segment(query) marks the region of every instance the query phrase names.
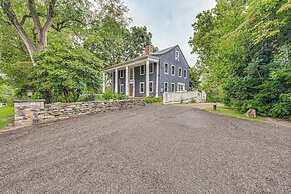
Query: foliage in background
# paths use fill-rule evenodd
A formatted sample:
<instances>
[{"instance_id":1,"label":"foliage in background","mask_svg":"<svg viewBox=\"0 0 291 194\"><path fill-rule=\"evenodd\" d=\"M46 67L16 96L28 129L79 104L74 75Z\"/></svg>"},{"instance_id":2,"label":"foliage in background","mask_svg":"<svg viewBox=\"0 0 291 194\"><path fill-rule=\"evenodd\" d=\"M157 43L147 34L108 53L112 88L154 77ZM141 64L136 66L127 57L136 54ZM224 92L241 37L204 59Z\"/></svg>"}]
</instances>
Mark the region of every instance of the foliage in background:
<instances>
[{"instance_id":1,"label":"foliage in background","mask_svg":"<svg viewBox=\"0 0 291 194\"><path fill-rule=\"evenodd\" d=\"M222 101L226 104L243 112L250 108L257 109L260 115L291 119L290 97L291 93L291 73L290 52L291 0L285 0L264 1L250 0L246 1L242 0L219 0L215 8L198 14L197 19L193 26L195 32L189 43L193 47L193 52L199 55L199 59L200 69L203 74L202 85L202 89L206 90L209 97L216 101Z\"/></svg>"},{"instance_id":2,"label":"foliage in background","mask_svg":"<svg viewBox=\"0 0 291 194\"><path fill-rule=\"evenodd\" d=\"M144 48L151 43L152 34L148 32L146 27L134 27L128 28L120 23L110 18L106 18L100 22L98 26L96 26L97 30L95 29L89 34L84 43L84 47L93 53L99 58L105 62L105 67L111 66L128 60L139 56L144 53Z\"/></svg>"},{"instance_id":3,"label":"foliage in background","mask_svg":"<svg viewBox=\"0 0 291 194\"><path fill-rule=\"evenodd\" d=\"M200 72L196 67L192 67L190 68L189 79L189 89L191 90L198 89L198 87L200 83Z\"/></svg>"},{"instance_id":4,"label":"foliage in background","mask_svg":"<svg viewBox=\"0 0 291 194\"><path fill-rule=\"evenodd\" d=\"M47 102L72 102L77 100L82 93L89 92L93 92L97 93L100 88L101 82L101 72L103 68L102 62L89 52L82 48L73 48L61 45L53 45L36 57L37 67L35 67L30 75L31 78L30 87L34 89L34 93L47 100Z\"/></svg>"},{"instance_id":5,"label":"foliage in background","mask_svg":"<svg viewBox=\"0 0 291 194\"><path fill-rule=\"evenodd\" d=\"M0 103L3 102L8 104L12 104L12 103L14 99L14 92L13 87L9 86L5 84L1 84L0 82Z\"/></svg>"}]
</instances>

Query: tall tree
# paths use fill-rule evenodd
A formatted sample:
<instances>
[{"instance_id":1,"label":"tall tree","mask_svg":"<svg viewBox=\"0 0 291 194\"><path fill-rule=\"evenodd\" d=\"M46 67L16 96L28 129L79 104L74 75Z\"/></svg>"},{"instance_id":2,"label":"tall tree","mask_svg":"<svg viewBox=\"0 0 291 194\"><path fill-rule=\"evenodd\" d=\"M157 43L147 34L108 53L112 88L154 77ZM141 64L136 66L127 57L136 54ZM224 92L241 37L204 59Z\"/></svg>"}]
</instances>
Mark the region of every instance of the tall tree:
<instances>
[{"instance_id":1,"label":"tall tree","mask_svg":"<svg viewBox=\"0 0 291 194\"><path fill-rule=\"evenodd\" d=\"M192 47L194 52L198 54L200 64L203 64L202 70L204 74L202 84L207 87L212 94L217 95L216 99L223 98L226 104L245 112L249 108L254 108L258 110L261 115L276 116L284 118L290 118L291 108L288 112L284 107L287 102L291 103L290 95L291 93L291 77L286 74L278 74L278 72L289 71L290 63L290 15L291 0L285 0L263 1L251 0L219 0L214 9L202 13L197 16L198 21L193 24L194 30L194 34L189 43ZM224 92L218 92L221 88Z\"/></svg>"},{"instance_id":2,"label":"tall tree","mask_svg":"<svg viewBox=\"0 0 291 194\"><path fill-rule=\"evenodd\" d=\"M22 0L16 0L12 1L8 0L0 0L0 21L2 21L2 25L9 25L13 27L21 39L33 63L34 63L34 59L33 55L41 53L45 49L48 42L47 38L50 30L52 28L56 34L65 30L69 30L74 33L72 38L76 38L78 44L83 39L85 39L87 29L91 28L105 18L109 16L116 21L117 21L126 25L130 22L130 18L126 18L125 14L128 10L124 3L119 0L42 0L26 0L25 4Z\"/></svg>"},{"instance_id":3,"label":"tall tree","mask_svg":"<svg viewBox=\"0 0 291 194\"><path fill-rule=\"evenodd\" d=\"M11 3L10 0L3 0L2 4L1 6L6 14L10 24L15 28L24 43L29 54L32 62L34 63L33 55L42 51L45 47L47 43L47 33L53 22L53 20L55 16L55 5L57 0L50 0L48 4L48 10L46 14L46 19L44 23L45 24L41 24L40 14L42 14L37 11L37 6L35 0L28 0L27 2L29 13L28 15L24 15L21 21L18 18L13 8ZM23 26L25 22L28 17L31 17L33 20L35 33L37 34L37 47L34 43L26 31Z\"/></svg>"}]
</instances>

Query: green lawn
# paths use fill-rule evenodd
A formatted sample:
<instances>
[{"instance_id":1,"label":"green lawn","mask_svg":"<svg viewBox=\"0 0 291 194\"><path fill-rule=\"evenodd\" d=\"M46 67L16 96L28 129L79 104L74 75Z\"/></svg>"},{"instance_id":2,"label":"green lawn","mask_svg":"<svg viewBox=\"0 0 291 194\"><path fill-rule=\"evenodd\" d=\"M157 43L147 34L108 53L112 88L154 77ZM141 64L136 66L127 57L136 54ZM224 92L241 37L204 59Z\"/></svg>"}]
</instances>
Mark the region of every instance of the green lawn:
<instances>
[{"instance_id":1,"label":"green lawn","mask_svg":"<svg viewBox=\"0 0 291 194\"><path fill-rule=\"evenodd\" d=\"M255 118L248 117L236 110L232 109L228 107L222 106L218 106L216 111L215 111L211 108L208 108L204 110L211 112L214 112L227 116L232 117L240 118L250 120L262 122L264 121L264 118L259 117Z\"/></svg>"},{"instance_id":2,"label":"green lawn","mask_svg":"<svg viewBox=\"0 0 291 194\"><path fill-rule=\"evenodd\" d=\"M10 120L14 115L14 108L11 106L4 106L0 108L0 129L10 124L9 118Z\"/></svg>"}]
</instances>

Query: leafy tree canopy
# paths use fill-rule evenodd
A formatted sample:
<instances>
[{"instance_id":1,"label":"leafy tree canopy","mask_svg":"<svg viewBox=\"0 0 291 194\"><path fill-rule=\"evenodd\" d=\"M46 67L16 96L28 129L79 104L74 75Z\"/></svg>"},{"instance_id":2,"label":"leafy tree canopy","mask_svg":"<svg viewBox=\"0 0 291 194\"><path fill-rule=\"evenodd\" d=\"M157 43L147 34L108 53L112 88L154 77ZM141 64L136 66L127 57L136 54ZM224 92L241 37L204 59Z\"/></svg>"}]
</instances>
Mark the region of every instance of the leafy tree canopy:
<instances>
[{"instance_id":1,"label":"leafy tree canopy","mask_svg":"<svg viewBox=\"0 0 291 194\"><path fill-rule=\"evenodd\" d=\"M128 28L132 18L127 18L128 7L120 0L7 0L0 0L0 73L4 73L9 78L4 82L14 87L17 97L21 97L26 95L26 90L31 89L37 93L37 97L43 97L49 101L72 101L77 99L80 94L93 92L98 92L100 85L100 74L102 67L112 65L128 59L136 57L143 53L144 47L151 43L151 33L147 31L146 27L136 27Z\"/></svg>"},{"instance_id":2,"label":"leafy tree canopy","mask_svg":"<svg viewBox=\"0 0 291 194\"><path fill-rule=\"evenodd\" d=\"M290 95L291 91L290 48L290 16L291 0L285 0L262 1L252 0L218 0L215 8L198 14L197 21L193 25L194 33L189 42L193 49L193 53L197 53L199 56L200 69L203 73L203 81L202 86L204 85L209 92L208 96L213 99L223 99L224 103L234 107L245 112L248 108L254 108L258 110L261 115L271 116L285 118L290 118L291 110L290 106L284 106L291 103Z\"/></svg>"}]
</instances>

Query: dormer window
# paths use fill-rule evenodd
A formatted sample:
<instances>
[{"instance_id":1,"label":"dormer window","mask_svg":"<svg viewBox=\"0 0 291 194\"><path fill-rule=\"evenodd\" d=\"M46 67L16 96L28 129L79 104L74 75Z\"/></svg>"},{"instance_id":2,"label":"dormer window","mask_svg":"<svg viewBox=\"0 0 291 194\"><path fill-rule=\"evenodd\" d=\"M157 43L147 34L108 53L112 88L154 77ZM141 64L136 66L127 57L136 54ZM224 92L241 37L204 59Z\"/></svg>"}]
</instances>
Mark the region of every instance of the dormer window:
<instances>
[{"instance_id":1,"label":"dormer window","mask_svg":"<svg viewBox=\"0 0 291 194\"><path fill-rule=\"evenodd\" d=\"M179 61L179 55L180 55L179 51L176 51L175 54L175 60L178 61Z\"/></svg>"}]
</instances>

